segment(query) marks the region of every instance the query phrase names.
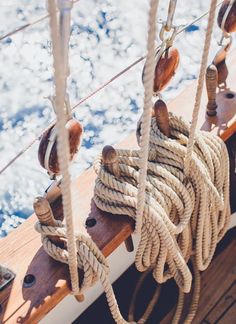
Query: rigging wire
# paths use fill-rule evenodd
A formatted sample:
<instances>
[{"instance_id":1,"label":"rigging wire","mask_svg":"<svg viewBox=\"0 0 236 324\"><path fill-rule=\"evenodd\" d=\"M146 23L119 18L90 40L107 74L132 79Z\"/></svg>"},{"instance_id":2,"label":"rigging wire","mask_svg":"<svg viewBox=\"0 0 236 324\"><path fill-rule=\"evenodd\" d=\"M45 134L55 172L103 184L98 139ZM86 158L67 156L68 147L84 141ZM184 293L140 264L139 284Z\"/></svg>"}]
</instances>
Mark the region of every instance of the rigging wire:
<instances>
[{"instance_id":1,"label":"rigging wire","mask_svg":"<svg viewBox=\"0 0 236 324\"><path fill-rule=\"evenodd\" d=\"M146 58L146 54L136 60L110 79L101 85L93 91L83 98L71 108L73 110L72 111L82 104L105 88L117 79ZM43 133L49 129L55 124L56 120L55 119L50 122L50 124L43 130L27 145L20 151L10 160L0 169L0 176L7 169L20 157L33 146L35 142L39 140ZM181 34L184 31L196 23L209 14L208 10L201 15L196 18L178 30L177 35ZM220 1L217 5L217 7L221 5L224 1ZM74 3L78 2L80 0L74 0ZM157 50L161 47L159 46L158 45ZM45 15L44 20L46 17ZM46 16L49 17L49 15Z\"/></svg>"},{"instance_id":2,"label":"rigging wire","mask_svg":"<svg viewBox=\"0 0 236 324\"><path fill-rule=\"evenodd\" d=\"M9 37L14 35L23 30L27 28L37 24L48 18L49 18L49 14L47 14L31 22L26 23L26 24L19 27L7 33L0 36L0 41L1 41ZM75 4L80 1L78 0L74 0L73 3L74 4Z\"/></svg>"}]
</instances>

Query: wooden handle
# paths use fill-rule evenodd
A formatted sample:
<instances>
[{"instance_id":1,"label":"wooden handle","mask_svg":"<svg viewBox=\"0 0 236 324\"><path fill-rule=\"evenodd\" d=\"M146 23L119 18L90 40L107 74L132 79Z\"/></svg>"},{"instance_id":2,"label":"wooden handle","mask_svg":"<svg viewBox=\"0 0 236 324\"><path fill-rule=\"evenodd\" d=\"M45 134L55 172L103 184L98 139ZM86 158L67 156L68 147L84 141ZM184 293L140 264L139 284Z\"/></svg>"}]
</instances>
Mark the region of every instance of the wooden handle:
<instances>
[{"instance_id":1,"label":"wooden handle","mask_svg":"<svg viewBox=\"0 0 236 324\"><path fill-rule=\"evenodd\" d=\"M229 12L228 16L226 19L225 23L224 28L226 32L231 33L236 31L236 3L235 1L232 7ZM218 22L218 26L221 28L222 21L225 13L230 3L230 0L225 0L221 6L220 10L219 11L217 22Z\"/></svg>"},{"instance_id":2,"label":"wooden handle","mask_svg":"<svg viewBox=\"0 0 236 324\"><path fill-rule=\"evenodd\" d=\"M160 100L157 100L154 106L154 112L156 119L156 120L158 127L162 133L168 137L170 137L170 132L169 117L168 110L166 105L164 101L159 99Z\"/></svg>"},{"instance_id":3,"label":"wooden handle","mask_svg":"<svg viewBox=\"0 0 236 324\"><path fill-rule=\"evenodd\" d=\"M120 171L118 157L116 150L112 147L112 146L108 145L103 148L102 155L103 164L104 166L110 173L119 178L121 174ZM132 252L134 249L133 242L131 234L125 241L125 245L128 252Z\"/></svg>"},{"instance_id":4,"label":"wooden handle","mask_svg":"<svg viewBox=\"0 0 236 324\"><path fill-rule=\"evenodd\" d=\"M218 74L216 66L213 64L212 64L207 68L206 75L206 85L208 98L207 111L207 115L210 116L214 116L217 114L216 107L217 109L216 98L216 92L218 81Z\"/></svg>"},{"instance_id":5,"label":"wooden handle","mask_svg":"<svg viewBox=\"0 0 236 324\"><path fill-rule=\"evenodd\" d=\"M127 251L130 252L134 251L134 246L132 236L130 235L125 241L125 246Z\"/></svg>"},{"instance_id":6,"label":"wooden handle","mask_svg":"<svg viewBox=\"0 0 236 324\"><path fill-rule=\"evenodd\" d=\"M227 79L228 75L228 69L226 63L226 58L229 50L231 46L231 43L228 44L220 49L216 54L212 63L213 64L216 66L218 73L218 84L219 88L222 84L224 85Z\"/></svg>"},{"instance_id":7,"label":"wooden handle","mask_svg":"<svg viewBox=\"0 0 236 324\"><path fill-rule=\"evenodd\" d=\"M48 201L45 197L36 197L33 204L34 209L35 213L39 220L42 225L52 226L56 226L57 224L53 215L50 205ZM65 248L66 244L66 241L59 237L55 236L51 235L53 236L49 236L50 239L53 243L62 248ZM82 293L81 295L75 296L77 301L82 302L84 301L84 296Z\"/></svg>"},{"instance_id":8,"label":"wooden handle","mask_svg":"<svg viewBox=\"0 0 236 324\"><path fill-rule=\"evenodd\" d=\"M112 147L112 146L108 145L104 147L102 153L102 158L104 166L109 172L117 177L120 177L120 171L118 158L116 150Z\"/></svg>"},{"instance_id":9,"label":"wooden handle","mask_svg":"<svg viewBox=\"0 0 236 324\"><path fill-rule=\"evenodd\" d=\"M52 226L56 226L57 225L55 220L49 203L47 199L43 197L36 197L34 201L33 206L35 213L39 221L42 225ZM65 247L64 246L64 241L62 241L59 237L55 236L51 235L53 236L49 236L49 237L53 243L54 242L57 245Z\"/></svg>"}]
</instances>

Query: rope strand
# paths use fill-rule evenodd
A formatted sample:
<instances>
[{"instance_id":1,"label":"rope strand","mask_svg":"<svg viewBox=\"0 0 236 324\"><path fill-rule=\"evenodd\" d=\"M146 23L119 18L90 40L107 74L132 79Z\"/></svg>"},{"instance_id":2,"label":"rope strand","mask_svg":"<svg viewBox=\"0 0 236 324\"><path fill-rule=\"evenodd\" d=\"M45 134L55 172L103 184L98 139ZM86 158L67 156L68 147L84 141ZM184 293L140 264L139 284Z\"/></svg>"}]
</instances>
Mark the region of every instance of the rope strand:
<instances>
[{"instance_id":1,"label":"rope strand","mask_svg":"<svg viewBox=\"0 0 236 324\"><path fill-rule=\"evenodd\" d=\"M227 231L230 213L229 200L229 161L226 146L220 138L212 134L199 131L191 158L191 167L187 184L183 183L185 176L183 169L183 165L186 154L190 128L182 119L170 114L170 124L171 138L164 136L157 127L155 118L152 119L148 161L148 170L146 182L145 204L141 232L141 237L136 254L135 263L138 270L142 272L153 266L153 276L158 283L162 283L173 277L182 292L188 293L191 286L192 276L187 264L191 255L198 271L204 271L211 262L217 243ZM107 171L103 165L101 156L94 162L94 169L97 175L94 192L94 201L99 209L117 215L127 215L135 220L137 199L138 173L140 163L138 150L116 150L119 159L120 177L116 178ZM197 276L191 309L186 321L190 322L196 311L196 307L199 296L199 281ZM184 294L180 293L179 305L177 308L174 322L178 322L182 312Z\"/></svg>"},{"instance_id":2,"label":"rope strand","mask_svg":"<svg viewBox=\"0 0 236 324\"><path fill-rule=\"evenodd\" d=\"M140 166L138 186L137 199L137 209L135 229L135 233L140 233L142 226L142 219L144 210L145 202L146 179L147 171L147 167L148 159L150 130L152 111L152 106L153 86L155 66L156 63L155 58L155 50L156 28L156 22L159 0L151 0L150 5L148 23L148 29L147 52L147 57L145 65L143 81L144 85L144 105L142 119L141 137L140 144Z\"/></svg>"},{"instance_id":3,"label":"rope strand","mask_svg":"<svg viewBox=\"0 0 236 324\"><path fill-rule=\"evenodd\" d=\"M48 18L49 18L49 14L47 14L31 22L28 22L28 23L17 28L1 36L0 37L0 41L4 40L9 37L14 35L21 31L25 30L27 28L37 24L43 21ZM73 3L75 4L79 2L81 0L74 0Z\"/></svg>"},{"instance_id":4,"label":"rope strand","mask_svg":"<svg viewBox=\"0 0 236 324\"><path fill-rule=\"evenodd\" d=\"M212 0L211 3L208 21L207 30L205 38L204 46L201 63L200 71L198 81L194 107L193 111L190 131L189 140L187 146L187 152L184 163L184 168L186 177L188 177L191 165L190 166L191 161L191 157L193 150L196 130L201 101L202 95L205 76L205 71L206 71L209 52L210 47L215 15L217 4L217 0Z\"/></svg>"},{"instance_id":5,"label":"rope strand","mask_svg":"<svg viewBox=\"0 0 236 324\"><path fill-rule=\"evenodd\" d=\"M52 41L52 46L54 62L55 92L55 104L57 119L56 127L58 131L57 140L57 148L60 170L62 175L61 186L63 205L63 213L66 221L67 237L68 260L72 287L72 290L75 295L79 295L79 282L77 260L77 254L76 245L74 237L74 232L71 201L71 180L69 172L69 149L68 132L65 126L67 121L66 115L64 111L66 76L63 69L61 69L63 62L60 38L57 22L57 20L55 0L48 0L48 6L50 17L50 25Z\"/></svg>"}]
</instances>

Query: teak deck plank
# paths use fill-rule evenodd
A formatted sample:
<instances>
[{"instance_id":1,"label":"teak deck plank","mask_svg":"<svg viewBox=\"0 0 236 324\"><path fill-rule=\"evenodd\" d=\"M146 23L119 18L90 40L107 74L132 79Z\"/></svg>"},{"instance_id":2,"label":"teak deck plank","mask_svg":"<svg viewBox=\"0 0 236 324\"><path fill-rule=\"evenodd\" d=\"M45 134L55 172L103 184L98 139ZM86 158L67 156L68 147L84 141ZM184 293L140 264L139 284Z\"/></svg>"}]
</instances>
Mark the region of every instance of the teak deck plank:
<instances>
[{"instance_id":1,"label":"teak deck plank","mask_svg":"<svg viewBox=\"0 0 236 324\"><path fill-rule=\"evenodd\" d=\"M221 324L230 324L235 323L236 317L236 302L235 302L219 321L216 323Z\"/></svg>"},{"instance_id":2,"label":"teak deck plank","mask_svg":"<svg viewBox=\"0 0 236 324\"><path fill-rule=\"evenodd\" d=\"M41 246L41 241L39 235L35 232L33 227L37 217L33 215L18 228L0 241L0 263L12 269L16 274L15 280L5 289L0 294L0 304L2 308L0 312L0 322L7 323L34 323L38 321L61 301L65 296L69 294L69 276L67 266L60 264L48 257ZM93 228L88 229L93 239L106 256L113 252L133 231L133 222L125 216L119 217L99 211L92 201L94 181L96 177L93 169L89 169L74 181L73 186L73 190L78 192L77 206L79 206L75 221L75 227L79 228L85 221L88 216L96 219L97 223ZM217 97L217 101L220 106L217 117L211 118L205 117L206 93L204 92L202 101L201 112L199 116L198 127L203 129L212 131L220 136L225 140L229 138L236 130L236 99L235 92L229 91L223 91ZM196 88L196 81L188 87L174 100L168 106L170 111L182 116L187 120L191 120L192 110ZM36 282L32 288L23 288L22 285L24 277L27 273L34 274L36 278ZM236 60L233 56L234 51L228 60L228 64L233 68L230 69L229 84L234 84L234 76L236 73ZM135 136L133 133L123 141L121 147L132 148L137 147ZM54 208L56 213L61 213L60 201ZM229 92L233 94L233 98L227 99L226 97Z\"/></svg>"},{"instance_id":3,"label":"teak deck plank","mask_svg":"<svg viewBox=\"0 0 236 324\"><path fill-rule=\"evenodd\" d=\"M234 282L226 292L220 299L217 303L212 309L209 314L208 314L204 320L206 322L211 323L215 323L225 316L224 315L229 311L231 307L235 307L236 305L234 306L233 306L236 302L236 283L234 280ZM236 315L234 319L235 321L236 319ZM228 323L226 322L225 322L223 323Z\"/></svg>"},{"instance_id":4,"label":"teak deck plank","mask_svg":"<svg viewBox=\"0 0 236 324\"><path fill-rule=\"evenodd\" d=\"M236 302L236 284L235 280L236 276L236 242L235 229L233 229L231 233L232 240L228 243L221 252L214 257L212 262L209 266L207 270L201 273L201 292L198 309L197 313L193 321L193 324L212 324L217 322L228 310ZM169 324L173 318L175 307L162 319L161 324ZM186 315L188 309L188 303L186 303L184 311ZM223 324L233 323L224 321ZM180 322L183 323L183 317Z\"/></svg>"},{"instance_id":5,"label":"teak deck plank","mask_svg":"<svg viewBox=\"0 0 236 324\"><path fill-rule=\"evenodd\" d=\"M196 316L193 323L197 324L211 316L211 310L213 314L219 308L219 310L222 309L223 304L221 300L225 294L226 291L232 286L235 281L236 275L236 237L219 255L217 255L206 271L202 273L201 288L201 294L199 304L199 311ZM214 321L209 321L209 323L214 323ZM227 292L225 298L228 294Z\"/></svg>"}]
</instances>

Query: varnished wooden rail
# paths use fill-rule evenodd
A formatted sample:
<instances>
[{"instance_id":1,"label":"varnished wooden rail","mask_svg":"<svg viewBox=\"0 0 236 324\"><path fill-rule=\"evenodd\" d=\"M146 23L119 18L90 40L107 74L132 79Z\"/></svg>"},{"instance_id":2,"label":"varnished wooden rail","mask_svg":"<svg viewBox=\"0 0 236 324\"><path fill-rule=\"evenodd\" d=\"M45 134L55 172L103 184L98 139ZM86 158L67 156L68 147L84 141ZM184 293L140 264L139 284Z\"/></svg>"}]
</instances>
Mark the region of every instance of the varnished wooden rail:
<instances>
[{"instance_id":1,"label":"varnished wooden rail","mask_svg":"<svg viewBox=\"0 0 236 324\"><path fill-rule=\"evenodd\" d=\"M33 215L18 228L0 241L0 263L12 269L16 274L16 278L7 288L0 292L0 323L36 323L41 319L63 299L70 292L68 267L53 260L45 253L41 245L40 237L33 228L37 217ZM80 228L82 224L87 224L87 230L106 257L110 254L132 234L134 225L128 217L108 214L97 209L92 199L94 183L96 176L93 169L89 169L73 182L73 191L78 191L77 209L78 213L75 220L75 227ZM235 133L236 129L236 93L230 89L217 94L217 115L213 117L206 116L207 97L205 91L203 96L201 113L199 117L198 128L218 134L225 141ZM191 117L194 97L196 89L196 82L189 86L174 100L168 106L169 110L190 121ZM235 89L236 62L235 53L228 59L228 64L231 68L228 83ZM118 146L131 149L137 147L135 134L131 134ZM60 198L51 205L54 214L59 219L62 212L61 199ZM35 280L32 285L23 284L26 274L31 274Z\"/></svg>"}]
</instances>

